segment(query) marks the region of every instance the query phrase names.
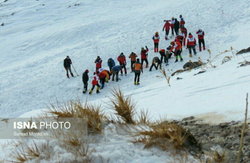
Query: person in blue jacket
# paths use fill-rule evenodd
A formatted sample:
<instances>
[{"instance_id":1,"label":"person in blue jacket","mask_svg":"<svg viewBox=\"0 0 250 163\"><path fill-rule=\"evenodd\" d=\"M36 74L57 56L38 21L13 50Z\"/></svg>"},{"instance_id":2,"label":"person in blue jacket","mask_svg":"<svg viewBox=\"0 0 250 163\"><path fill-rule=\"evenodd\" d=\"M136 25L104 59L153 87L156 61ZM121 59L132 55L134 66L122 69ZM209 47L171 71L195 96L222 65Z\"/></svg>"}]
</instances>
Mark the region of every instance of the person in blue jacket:
<instances>
[{"instance_id":1,"label":"person in blue jacket","mask_svg":"<svg viewBox=\"0 0 250 163\"><path fill-rule=\"evenodd\" d=\"M111 58L109 58L107 63L110 71L111 73L112 67L116 66L115 65L115 61Z\"/></svg>"},{"instance_id":2,"label":"person in blue jacket","mask_svg":"<svg viewBox=\"0 0 250 163\"><path fill-rule=\"evenodd\" d=\"M111 70L112 76L112 80L113 82L116 75L116 81L117 83L119 79L119 75L118 77L119 73L120 69L121 71L121 66L120 65L114 66L113 66Z\"/></svg>"}]
</instances>

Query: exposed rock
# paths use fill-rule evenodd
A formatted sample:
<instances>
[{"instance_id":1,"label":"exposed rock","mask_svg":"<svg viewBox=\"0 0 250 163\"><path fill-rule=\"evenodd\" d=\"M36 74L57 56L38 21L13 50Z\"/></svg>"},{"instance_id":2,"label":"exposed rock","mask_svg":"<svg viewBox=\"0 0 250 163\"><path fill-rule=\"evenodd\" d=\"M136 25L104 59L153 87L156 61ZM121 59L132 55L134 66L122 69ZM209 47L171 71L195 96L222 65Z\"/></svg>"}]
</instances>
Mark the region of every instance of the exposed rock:
<instances>
[{"instance_id":1,"label":"exposed rock","mask_svg":"<svg viewBox=\"0 0 250 163\"><path fill-rule=\"evenodd\" d=\"M194 62L193 63L190 59L190 61L186 63L183 65L183 69L188 70L190 70L201 66L202 64L203 66L203 62L199 60L200 61Z\"/></svg>"},{"instance_id":2,"label":"exposed rock","mask_svg":"<svg viewBox=\"0 0 250 163\"><path fill-rule=\"evenodd\" d=\"M236 55L237 55L250 52L250 47L246 48L248 49L243 49L236 53Z\"/></svg>"},{"instance_id":3,"label":"exposed rock","mask_svg":"<svg viewBox=\"0 0 250 163\"><path fill-rule=\"evenodd\" d=\"M250 65L250 61L246 61L238 63L240 64L240 67L244 67L245 66Z\"/></svg>"},{"instance_id":4,"label":"exposed rock","mask_svg":"<svg viewBox=\"0 0 250 163\"><path fill-rule=\"evenodd\" d=\"M217 146L222 149L220 150L224 151L228 154L224 157L227 157L228 162L234 162L236 161L236 157L239 147L240 137L242 125L241 126L242 122L234 121L222 123L215 125L207 124L201 121L197 121L195 117L191 116L191 117L184 118L180 121L174 121L177 123L181 125L191 133L198 142L196 143L201 144L202 148L201 150L205 152L206 153L212 152L212 148L216 146ZM250 137L249 132L246 132L245 135L244 139L243 160L250 160Z\"/></svg>"},{"instance_id":5,"label":"exposed rock","mask_svg":"<svg viewBox=\"0 0 250 163\"><path fill-rule=\"evenodd\" d=\"M201 71L197 72L199 73L194 74L194 76L200 74L207 72L204 70Z\"/></svg>"}]
</instances>

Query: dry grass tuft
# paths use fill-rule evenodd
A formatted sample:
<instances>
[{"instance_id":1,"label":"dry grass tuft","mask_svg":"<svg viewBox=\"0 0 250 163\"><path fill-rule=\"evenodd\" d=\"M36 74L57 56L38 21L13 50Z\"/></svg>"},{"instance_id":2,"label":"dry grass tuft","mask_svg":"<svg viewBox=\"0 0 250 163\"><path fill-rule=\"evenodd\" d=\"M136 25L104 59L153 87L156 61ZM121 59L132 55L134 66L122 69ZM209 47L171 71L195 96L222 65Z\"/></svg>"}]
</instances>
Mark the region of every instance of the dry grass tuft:
<instances>
[{"instance_id":1,"label":"dry grass tuft","mask_svg":"<svg viewBox=\"0 0 250 163\"><path fill-rule=\"evenodd\" d=\"M105 117L100 108L92 105L86 104L87 105L82 105L79 101L75 102L76 101L70 101L69 103L62 105L64 106L59 106L51 105L51 107L49 111L50 114L54 115L58 118L83 118L87 120L88 131L89 133L98 134L102 132L102 121L103 121Z\"/></svg>"},{"instance_id":2,"label":"dry grass tuft","mask_svg":"<svg viewBox=\"0 0 250 163\"><path fill-rule=\"evenodd\" d=\"M117 89L113 89L112 92L113 98L110 98L112 106L116 112L116 116L117 115L121 117L117 119L119 119L121 118L125 123L130 124L135 124L134 116L135 112L135 106L132 101L130 97L125 97L125 96L121 91L120 89L116 90Z\"/></svg>"},{"instance_id":3,"label":"dry grass tuft","mask_svg":"<svg viewBox=\"0 0 250 163\"><path fill-rule=\"evenodd\" d=\"M164 68L163 67L160 71L165 78L169 86L170 86L170 78L167 74Z\"/></svg>"},{"instance_id":4,"label":"dry grass tuft","mask_svg":"<svg viewBox=\"0 0 250 163\"><path fill-rule=\"evenodd\" d=\"M43 154L43 158L46 152L46 157L49 158L50 153L47 151L49 151L49 147L48 143L40 143L38 144L34 142L30 144L23 143L22 145L21 143L21 148L17 149L17 151L12 154L12 158L13 157L15 161L13 162L25 162L30 160L39 159Z\"/></svg>"},{"instance_id":5,"label":"dry grass tuft","mask_svg":"<svg viewBox=\"0 0 250 163\"><path fill-rule=\"evenodd\" d=\"M219 152L215 151L213 155L213 161L217 163L221 163L225 162L225 155L224 151L221 155Z\"/></svg>"},{"instance_id":6,"label":"dry grass tuft","mask_svg":"<svg viewBox=\"0 0 250 163\"><path fill-rule=\"evenodd\" d=\"M137 124L141 124L150 125L151 123L150 118L149 120L149 115L148 110L144 111L145 110L141 110L138 116L138 120Z\"/></svg>"},{"instance_id":7,"label":"dry grass tuft","mask_svg":"<svg viewBox=\"0 0 250 163\"><path fill-rule=\"evenodd\" d=\"M179 149L190 149L190 146L197 146L198 144L194 137L180 125L174 123L162 122L151 127L152 129L153 130L139 132L139 136L145 136L136 141L138 142L142 141L141 142L145 144L145 148L156 147L158 147L166 151L170 149L170 148Z\"/></svg>"}]
</instances>

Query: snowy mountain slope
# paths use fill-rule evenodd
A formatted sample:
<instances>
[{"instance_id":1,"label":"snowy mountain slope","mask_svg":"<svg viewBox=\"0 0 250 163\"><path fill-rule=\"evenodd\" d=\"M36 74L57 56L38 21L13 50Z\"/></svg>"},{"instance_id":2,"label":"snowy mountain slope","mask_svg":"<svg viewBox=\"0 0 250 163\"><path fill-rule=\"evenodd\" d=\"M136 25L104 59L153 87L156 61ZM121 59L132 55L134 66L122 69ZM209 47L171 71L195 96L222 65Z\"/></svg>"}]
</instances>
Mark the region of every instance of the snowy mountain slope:
<instances>
[{"instance_id":1,"label":"snowy mountain slope","mask_svg":"<svg viewBox=\"0 0 250 163\"><path fill-rule=\"evenodd\" d=\"M138 52L142 46L147 45L152 48L152 36L155 31L161 31L163 24L162 20L173 16L178 17L181 13L186 20L189 31L194 33L197 29L201 28L205 30L207 47L212 51L213 55L230 47L240 49L248 46L249 33L245 32L249 25L249 0L243 0L239 2L222 0L206 1L165 1L161 0L155 1L119 1L115 0L107 1L103 0L93 1L58 1L33 0L21 1L10 0L5 3L1 3L0 9L1 20L6 25L0 28L0 36L2 40L0 45L1 53L1 63L2 67L0 71L1 83L0 105L1 115L6 117L19 115L28 111L45 108L50 101L55 102L56 98L62 101L77 98L91 100L102 99L109 95L109 89L118 85L128 94L134 94L140 108L148 108L156 117L160 114L168 114L175 110L178 116L183 114L177 109L197 101L205 101L201 98L202 90L225 85L230 82L225 78L218 80L220 84L211 85L207 78L214 78L225 71L210 70L208 77L204 74L196 77L189 76L188 80L173 82L171 88L166 87L164 80L151 76L160 76L158 72L145 72L142 76L141 86L138 88L132 85L133 74L129 74L128 77L122 77L122 81L117 84L110 82L100 95L87 96L81 93L82 86L81 78L66 79L62 63L65 56L69 55L72 59L75 67L79 73L88 68L93 72L94 68L93 62L98 54L103 58L104 66L109 57L115 58L121 51L128 55L132 51ZM159 106L160 102L151 98L158 99L158 95L170 100L172 110L159 109L163 106L169 106L168 103ZM216 103L217 89L212 90L216 93L210 98L205 98L206 102L196 104L200 106ZM174 64L172 59L167 69L174 71L182 67L183 63ZM229 92L239 90L235 81L236 86L232 84L226 87ZM161 48L165 48L170 42L163 40L159 43ZM207 52L197 54L204 60L209 57ZM247 75L246 68L238 69L242 76ZM183 53L184 60L189 60L186 49ZM215 111L219 108L226 105L219 104L210 111ZM154 102L152 108L145 104L149 100ZM197 109L186 114L201 113ZM155 54L150 50L150 61ZM185 102L176 102L179 97ZM230 100L238 96L231 94ZM225 97L224 89L220 96ZM161 37L164 38L164 33L160 32ZM211 110L204 109L204 113ZM186 90L187 94L181 95ZM243 83L246 89L247 83ZM203 91L204 94L210 91ZM186 85L191 83L195 85ZM234 64L230 70L236 65Z\"/></svg>"}]
</instances>

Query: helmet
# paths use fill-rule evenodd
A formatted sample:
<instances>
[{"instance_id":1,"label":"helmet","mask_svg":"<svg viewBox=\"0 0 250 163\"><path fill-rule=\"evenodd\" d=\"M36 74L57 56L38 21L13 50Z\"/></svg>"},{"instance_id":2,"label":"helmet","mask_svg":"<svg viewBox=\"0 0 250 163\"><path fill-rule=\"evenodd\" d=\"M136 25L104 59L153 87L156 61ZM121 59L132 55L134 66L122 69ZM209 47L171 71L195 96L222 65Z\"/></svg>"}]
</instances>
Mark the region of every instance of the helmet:
<instances>
[{"instance_id":1,"label":"helmet","mask_svg":"<svg viewBox=\"0 0 250 163\"><path fill-rule=\"evenodd\" d=\"M87 73L90 71L87 69L84 71Z\"/></svg>"}]
</instances>

